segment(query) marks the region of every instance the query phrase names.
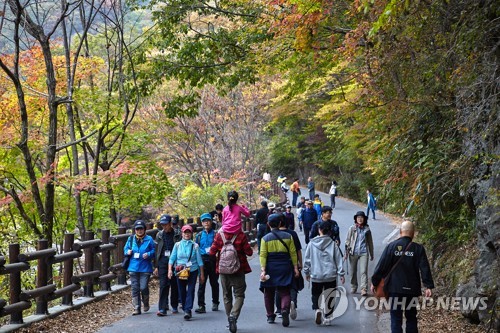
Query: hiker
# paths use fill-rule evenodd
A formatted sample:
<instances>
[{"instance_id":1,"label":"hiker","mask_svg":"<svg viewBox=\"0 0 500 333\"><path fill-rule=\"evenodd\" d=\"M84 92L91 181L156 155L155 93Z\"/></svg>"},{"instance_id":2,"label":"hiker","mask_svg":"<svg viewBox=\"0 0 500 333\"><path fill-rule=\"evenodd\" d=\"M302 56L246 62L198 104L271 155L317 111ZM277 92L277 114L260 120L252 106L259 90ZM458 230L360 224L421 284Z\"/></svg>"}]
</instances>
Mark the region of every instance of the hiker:
<instances>
[{"instance_id":1,"label":"hiker","mask_svg":"<svg viewBox=\"0 0 500 333\"><path fill-rule=\"evenodd\" d=\"M142 301L144 313L150 310L149 300L149 282L151 274L153 270L152 260L155 256L155 244L153 238L145 233L146 227L145 221L137 220L134 224L134 230L135 234L129 237L124 247L124 254L131 257L127 271L128 270L131 282L132 302L134 308L133 315L141 315L141 301Z\"/></svg>"},{"instance_id":2,"label":"hiker","mask_svg":"<svg viewBox=\"0 0 500 333\"><path fill-rule=\"evenodd\" d=\"M228 205L224 208L222 213L223 217L222 224L222 228L226 232L234 234L239 230L242 230L242 220L241 215L248 217L250 216L250 212L248 208L244 205L238 205L237 203L239 196L237 192L233 190L227 194L228 201Z\"/></svg>"},{"instance_id":3,"label":"hiker","mask_svg":"<svg viewBox=\"0 0 500 333\"><path fill-rule=\"evenodd\" d=\"M290 291L290 296L291 300L290 305L290 319L296 320L297 316L298 296L299 291L304 288L304 281L301 273L298 278L294 276L292 284ZM296 232L286 226L286 218L284 225L280 223L279 230L284 231L291 234L297 253L297 266L300 273L302 266L302 248L300 240ZM278 291L276 293L276 312L279 318L281 315L281 298Z\"/></svg>"},{"instance_id":4,"label":"hiker","mask_svg":"<svg viewBox=\"0 0 500 333\"><path fill-rule=\"evenodd\" d=\"M337 183L334 179L334 181L332 181L332 184L329 191L330 199L330 206L334 209L336 204L335 200L337 195Z\"/></svg>"},{"instance_id":5,"label":"hiker","mask_svg":"<svg viewBox=\"0 0 500 333\"><path fill-rule=\"evenodd\" d=\"M369 217L369 213L371 209L373 216L373 220L375 220L376 201L376 199L371 192L370 189L367 189L366 194L367 192L367 209L366 216Z\"/></svg>"},{"instance_id":6,"label":"hiker","mask_svg":"<svg viewBox=\"0 0 500 333\"><path fill-rule=\"evenodd\" d=\"M210 213L203 213L200 218L203 228L203 230L197 234L195 242L198 244L203 264L204 273L206 278L204 282L199 284L197 296L198 296L198 308L194 311L197 313L206 313L205 294L205 289L208 279L210 283L212 294L212 311L218 311L219 303L219 277L216 271L215 262L215 258L209 255L210 247L212 246L215 236L214 226L215 224Z\"/></svg>"},{"instance_id":7,"label":"hiker","mask_svg":"<svg viewBox=\"0 0 500 333\"><path fill-rule=\"evenodd\" d=\"M219 274L222 288L225 311L228 319L228 327L231 333L237 332L237 322L244 302L246 287L245 274L252 272L246 256L253 256L253 251L244 232L240 229L234 234L226 232L221 229L216 234L209 252L210 256L216 257L216 272ZM234 251L232 251L231 246L236 252L238 258L234 258ZM234 305L233 302L233 292L234 294Z\"/></svg>"},{"instance_id":8,"label":"hiker","mask_svg":"<svg viewBox=\"0 0 500 333\"><path fill-rule=\"evenodd\" d=\"M181 228L182 234L182 240L175 244L169 260L169 266L168 277L171 279L174 275L174 270L177 280L178 288L184 313L184 320L190 320L192 316L192 310L194 299L196 281L199 275L200 284L205 281L203 266L203 262L199 250L199 246L192 240L193 228L189 225L185 225Z\"/></svg>"},{"instance_id":9,"label":"hiker","mask_svg":"<svg viewBox=\"0 0 500 333\"><path fill-rule=\"evenodd\" d=\"M305 239L305 243L308 245L310 237L309 239L311 229L314 223L318 220L318 216L316 211L313 207L313 202L309 200L310 201L307 201L306 207L301 213L301 217Z\"/></svg>"},{"instance_id":10,"label":"hiker","mask_svg":"<svg viewBox=\"0 0 500 333\"><path fill-rule=\"evenodd\" d=\"M357 272L358 262L360 267L360 276L361 296L366 296L368 288L368 260L372 261L374 257L373 240L370 228L367 223L368 218L363 211L358 211L354 216L354 224L349 228L346 239L345 246L346 251L345 258L349 260L351 271L351 293L356 293L358 286Z\"/></svg>"},{"instance_id":11,"label":"hiker","mask_svg":"<svg viewBox=\"0 0 500 333\"><path fill-rule=\"evenodd\" d=\"M411 221L404 221L401 226L400 231L400 238L388 244L381 256L372 278L371 292L375 293L377 288L382 288L387 292L392 301L390 313L391 317L391 333L402 333L403 311L406 319L406 333L418 333L417 320L417 315L418 297L422 295L421 288L421 280L425 288L424 296L428 298L432 296L432 291L434 284L425 248L420 244L413 242L415 227ZM383 280L387 283L383 286L379 286Z\"/></svg>"},{"instance_id":12,"label":"hiker","mask_svg":"<svg viewBox=\"0 0 500 333\"><path fill-rule=\"evenodd\" d=\"M334 220L331 219L332 215L332 208L328 206L323 206L321 210L321 214L319 220L314 223L311 228L310 235L310 239L318 236L319 232L318 227L319 227L319 223L324 222L328 223L331 225L329 229L328 235L336 242L337 246L340 246L340 236L338 223Z\"/></svg>"},{"instance_id":13,"label":"hiker","mask_svg":"<svg viewBox=\"0 0 500 333\"><path fill-rule=\"evenodd\" d=\"M292 192L292 206L295 207L296 207L298 197L301 193L299 183L299 179L295 177L294 181L291 186L290 189Z\"/></svg>"},{"instance_id":14,"label":"hiker","mask_svg":"<svg viewBox=\"0 0 500 333\"><path fill-rule=\"evenodd\" d=\"M285 223L286 228L293 230L295 229L295 219L294 215L291 211L292 207L289 205L287 205L284 213Z\"/></svg>"},{"instance_id":15,"label":"hiker","mask_svg":"<svg viewBox=\"0 0 500 333\"><path fill-rule=\"evenodd\" d=\"M327 221L321 221L318 225L319 236L312 239L306 249L304 257L304 271L307 281L312 281L312 309L315 310L315 323L318 325L330 325L331 321L330 317L325 317L323 311L325 309L320 309L318 304L319 298L324 290L337 287L337 280L339 276L342 284L345 282L341 251L338 246L329 235L331 231L332 224Z\"/></svg>"},{"instance_id":16,"label":"hiker","mask_svg":"<svg viewBox=\"0 0 500 333\"><path fill-rule=\"evenodd\" d=\"M291 234L278 230L279 226L284 224L284 218L283 214L276 213L269 216L268 224L272 231L262 238L260 255L261 275L260 289L264 294L264 299L268 323L274 323L276 316L274 312L274 301L276 289L279 293L281 298L282 324L285 328L289 326L290 302L290 289L292 285L294 275L298 278L300 273L297 264L297 252Z\"/></svg>"},{"instance_id":17,"label":"hiker","mask_svg":"<svg viewBox=\"0 0 500 333\"><path fill-rule=\"evenodd\" d=\"M256 212L255 219L257 231L257 241L259 252L260 254L260 243L262 238L267 232L267 218L269 214L269 210L267 200L266 202L265 200L261 202L261 208Z\"/></svg>"},{"instance_id":18,"label":"hiker","mask_svg":"<svg viewBox=\"0 0 500 333\"><path fill-rule=\"evenodd\" d=\"M299 230L302 231L303 229L302 215L302 211L306 208L306 204L305 197L301 195L299 203L297 204L297 208L296 212L299 226Z\"/></svg>"},{"instance_id":19,"label":"hiker","mask_svg":"<svg viewBox=\"0 0 500 333\"><path fill-rule=\"evenodd\" d=\"M168 305L169 292L171 289L170 304L172 308L172 313L178 313L178 299L179 301L177 282L175 278L168 278L168 264L175 242L180 240L175 237L175 232L172 225L172 217L166 213L160 217L160 225L162 229L156 234L156 248L155 252L156 256L156 267L152 274L159 277L159 299L157 316L166 316L169 308Z\"/></svg>"},{"instance_id":20,"label":"hiker","mask_svg":"<svg viewBox=\"0 0 500 333\"><path fill-rule=\"evenodd\" d=\"M313 177L308 177L308 181L307 186L309 194L309 199L312 200L314 199L315 195L315 184L312 178Z\"/></svg>"},{"instance_id":21,"label":"hiker","mask_svg":"<svg viewBox=\"0 0 500 333\"><path fill-rule=\"evenodd\" d=\"M321 210L323 206L323 203L319 195L320 194L315 194L314 197L313 204L313 208L316 210L318 217L321 216Z\"/></svg>"}]
</instances>

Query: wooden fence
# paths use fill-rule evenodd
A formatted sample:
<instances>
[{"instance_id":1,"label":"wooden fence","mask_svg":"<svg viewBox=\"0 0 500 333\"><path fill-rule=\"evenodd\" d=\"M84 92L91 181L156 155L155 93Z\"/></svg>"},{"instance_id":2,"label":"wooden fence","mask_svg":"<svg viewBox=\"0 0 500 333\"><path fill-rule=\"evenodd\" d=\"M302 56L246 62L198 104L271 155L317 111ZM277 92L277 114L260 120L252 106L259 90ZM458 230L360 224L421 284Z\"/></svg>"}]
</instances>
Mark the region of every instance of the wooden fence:
<instances>
[{"instance_id":1,"label":"wooden fence","mask_svg":"<svg viewBox=\"0 0 500 333\"><path fill-rule=\"evenodd\" d=\"M108 295L114 287L127 287L127 272L122 269L121 264L124 256L123 251L126 240L131 234L126 232L126 227L118 227L118 235L110 235L110 230L101 230L100 239L96 239L94 232L88 231L83 235L83 241L75 242L75 234L65 234L63 246L63 253L58 254L55 248L48 248L47 240L39 240L36 251L20 254L20 244L9 244L8 263L5 256L0 256L0 275L9 275L9 300L0 299L0 317L10 316L10 324L0 328L0 332L7 332L20 327L24 324L23 311L32 308L32 301L36 302L35 318L31 318L28 322L41 320L53 314L48 303L61 298L61 304L65 311L75 307L73 293L83 291L83 296L91 299L95 297L95 289ZM36 262L36 289L22 290L21 272L31 269L30 262ZM244 220L243 227L251 243L255 243L256 233L254 228L253 217L256 211L252 211L252 217ZM58 288L53 279L53 265L62 263L62 287ZM80 260L84 256L82 273L76 274L74 268L75 260ZM146 233L154 238L159 230L153 227L153 223L148 223ZM274 183L271 191L280 196L280 204L284 203L286 198ZM189 218L186 222L201 230L201 224L200 219ZM184 225L184 220L180 219L178 225Z\"/></svg>"}]
</instances>

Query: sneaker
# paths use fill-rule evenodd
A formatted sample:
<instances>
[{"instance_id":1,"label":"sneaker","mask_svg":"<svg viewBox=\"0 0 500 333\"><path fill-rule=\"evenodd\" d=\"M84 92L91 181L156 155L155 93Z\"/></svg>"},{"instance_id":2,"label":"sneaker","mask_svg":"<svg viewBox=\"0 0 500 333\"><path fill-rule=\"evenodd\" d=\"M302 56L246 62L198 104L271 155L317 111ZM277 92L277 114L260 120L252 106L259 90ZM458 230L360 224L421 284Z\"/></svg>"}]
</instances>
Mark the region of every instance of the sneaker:
<instances>
[{"instance_id":1,"label":"sneaker","mask_svg":"<svg viewBox=\"0 0 500 333\"><path fill-rule=\"evenodd\" d=\"M162 317L167 316L167 313L164 309L163 311L159 311L157 312L157 316Z\"/></svg>"},{"instance_id":2,"label":"sneaker","mask_svg":"<svg viewBox=\"0 0 500 333\"><path fill-rule=\"evenodd\" d=\"M271 324L275 322L275 315L271 315L273 316L268 316L267 319L267 323Z\"/></svg>"},{"instance_id":3,"label":"sneaker","mask_svg":"<svg viewBox=\"0 0 500 333\"><path fill-rule=\"evenodd\" d=\"M140 315L141 314L141 310L139 309L135 309L133 313L132 312L133 317L135 315Z\"/></svg>"},{"instance_id":4,"label":"sneaker","mask_svg":"<svg viewBox=\"0 0 500 333\"><path fill-rule=\"evenodd\" d=\"M144 305L144 312L148 312L150 308L150 306L148 305Z\"/></svg>"},{"instance_id":5,"label":"sneaker","mask_svg":"<svg viewBox=\"0 0 500 333\"><path fill-rule=\"evenodd\" d=\"M199 308L194 311L197 313L206 313L206 311L205 306L200 306Z\"/></svg>"},{"instance_id":6,"label":"sneaker","mask_svg":"<svg viewBox=\"0 0 500 333\"><path fill-rule=\"evenodd\" d=\"M317 311L316 309L315 318L315 322L317 325L321 325L322 321L322 311L318 309Z\"/></svg>"},{"instance_id":7,"label":"sneaker","mask_svg":"<svg viewBox=\"0 0 500 333\"><path fill-rule=\"evenodd\" d=\"M177 314L178 313L178 309L176 308L172 308L172 312L171 310L172 314Z\"/></svg>"},{"instance_id":8,"label":"sneaker","mask_svg":"<svg viewBox=\"0 0 500 333\"><path fill-rule=\"evenodd\" d=\"M331 326L331 319L327 319L325 318L322 323L324 326Z\"/></svg>"},{"instance_id":9,"label":"sneaker","mask_svg":"<svg viewBox=\"0 0 500 333\"><path fill-rule=\"evenodd\" d=\"M192 316L190 312L185 312L184 317L185 320L190 320Z\"/></svg>"},{"instance_id":10,"label":"sneaker","mask_svg":"<svg viewBox=\"0 0 500 333\"><path fill-rule=\"evenodd\" d=\"M231 316L228 318L229 322L229 329L231 333L236 333L237 331L237 319L234 317Z\"/></svg>"},{"instance_id":11,"label":"sneaker","mask_svg":"<svg viewBox=\"0 0 500 333\"><path fill-rule=\"evenodd\" d=\"M290 323L289 316L289 314L286 310L282 312L282 326L284 327L288 327Z\"/></svg>"},{"instance_id":12,"label":"sneaker","mask_svg":"<svg viewBox=\"0 0 500 333\"><path fill-rule=\"evenodd\" d=\"M361 296L367 296L367 292L366 289L362 289L361 292Z\"/></svg>"},{"instance_id":13,"label":"sneaker","mask_svg":"<svg viewBox=\"0 0 500 333\"><path fill-rule=\"evenodd\" d=\"M219 304L217 303L213 303L212 307L212 311L218 311L219 309L218 310Z\"/></svg>"},{"instance_id":14,"label":"sneaker","mask_svg":"<svg viewBox=\"0 0 500 333\"><path fill-rule=\"evenodd\" d=\"M295 302L292 301L290 305L290 317L292 320L296 320L297 316L297 314Z\"/></svg>"}]
</instances>

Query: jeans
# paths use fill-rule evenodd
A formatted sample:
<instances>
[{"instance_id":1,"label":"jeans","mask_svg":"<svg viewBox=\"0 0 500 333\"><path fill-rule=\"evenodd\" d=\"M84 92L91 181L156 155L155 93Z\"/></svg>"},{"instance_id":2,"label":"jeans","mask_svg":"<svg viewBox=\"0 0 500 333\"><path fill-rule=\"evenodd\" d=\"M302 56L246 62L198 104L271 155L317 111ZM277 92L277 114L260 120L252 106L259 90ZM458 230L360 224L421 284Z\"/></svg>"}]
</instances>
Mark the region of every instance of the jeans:
<instances>
[{"instance_id":1,"label":"jeans","mask_svg":"<svg viewBox=\"0 0 500 333\"><path fill-rule=\"evenodd\" d=\"M360 270L360 283L361 289L367 291L368 289L368 265L369 259L367 253L359 255L349 255L349 261L351 268L351 290L356 291L358 287L357 276L357 265L359 260Z\"/></svg>"},{"instance_id":2,"label":"jeans","mask_svg":"<svg viewBox=\"0 0 500 333\"><path fill-rule=\"evenodd\" d=\"M292 206L295 207L296 207L296 205L298 197L298 192L292 192Z\"/></svg>"},{"instance_id":3,"label":"jeans","mask_svg":"<svg viewBox=\"0 0 500 333\"><path fill-rule=\"evenodd\" d=\"M235 317L236 319L239 317L242 307L244 303L246 287L245 274L243 273L237 273L233 274L220 274L221 283L223 294L224 305L227 317ZM234 300L235 300L233 305L233 292L234 294Z\"/></svg>"},{"instance_id":4,"label":"jeans","mask_svg":"<svg viewBox=\"0 0 500 333\"><path fill-rule=\"evenodd\" d=\"M205 306L205 290L208 279L209 280L212 292L212 304L219 304L219 281L218 283L219 275L216 273L215 260L211 260L208 255L203 255L203 261L204 267L205 279L203 283L199 285L197 296L198 296L198 306Z\"/></svg>"},{"instance_id":5,"label":"jeans","mask_svg":"<svg viewBox=\"0 0 500 333\"><path fill-rule=\"evenodd\" d=\"M332 208L335 208L335 200L336 196L335 194L331 194L330 197L330 204Z\"/></svg>"},{"instance_id":6,"label":"jeans","mask_svg":"<svg viewBox=\"0 0 500 333\"><path fill-rule=\"evenodd\" d=\"M158 264L159 288L159 298L158 311L166 311L168 308L168 303L169 293L171 289L170 305L173 309L177 309L179 301L178 289L177 282L176 278L168 279L168 257L161 257Z\"/></svg>"},{"instance_id":7,"label":"jeans","mask_svg":"<svg viewBox=\"0 0 500 333\"><path fill-rule=\"evenodd\" d=\"M264 290L264 299L265 303L266 313L268 317L274 316L274 307L275 293L278 292L281 298L281 311L289 312L291 299L290 294L290 287L265 287Z\"/></svg>"},{"instance_id":8,"label":"jeans","mask_svg":"<svg viewBox=\"0 0 500 333\"><path fill-rule=\"evenodd\" d=\"M197 270L195 271L191 271L187 280L182 280L177 278L178 288L181 302L183 307L183 311L190 314L193 307L195 292L196 283L199 271Z\"/></svg>"},{"instance_id":9,"label":"jeans","mask_svg":"<svg viewBox=\"0 0 500 333\"><path fill-rule=\"evenodd\" d=\"M418 302L413 302L413 306L409 307L408 306L411 302L413 298L419 298L415 296L401 294L389 294L391 301L391 309L390 313L391 317L391 333L402 333L403 313L404 312L406 319L406 333L418 333L417 318L417 310L416 305Z\"/></svg>"},{"instance_id":10,"label":"jeans","mask_svg":"<svg viewBox=\"0 0 500 333\"><path fill-rule=\"evenodd\" d=\"M319 308L319 298L325 289L326 290L332 288L336 288L337 284L336 279L335 281L327 282L312 282L311 296L312 302L312 309L314 310L318 310Z\"/></svg>"},{"instance_id":11,"label":"jeans","mask_svg":"<svg viewBox=\"0 0 500 333\"><path fill-rule=\"evenodd\" d=\"M367 206L367 214L366 212L367 217L369 217L369 213L371 209L373 216L374 221L375 219L375 208L370 206Z\"/></svg>"},{"instance_id":12,"label":"jeans","mask_svg":"<svg viewBox=\"0 0 500 333\"><path fill-rule=\"evenodd\" d=\"M141 299L144 306L149 306L149 283L151 272L130 272L131 287L132 297L132 303L135 309L141 309Z\"/></svg>"},{"instance_id":13,"label":"jeans","mask_svg":"<svg viewBox=\"0 0 500 333\"><path fill-rule=\"evenodd\" d=\"M309 190L309 200L313 201L314 199L315 194L315 190Z\"/></svg>"}]
</instances>

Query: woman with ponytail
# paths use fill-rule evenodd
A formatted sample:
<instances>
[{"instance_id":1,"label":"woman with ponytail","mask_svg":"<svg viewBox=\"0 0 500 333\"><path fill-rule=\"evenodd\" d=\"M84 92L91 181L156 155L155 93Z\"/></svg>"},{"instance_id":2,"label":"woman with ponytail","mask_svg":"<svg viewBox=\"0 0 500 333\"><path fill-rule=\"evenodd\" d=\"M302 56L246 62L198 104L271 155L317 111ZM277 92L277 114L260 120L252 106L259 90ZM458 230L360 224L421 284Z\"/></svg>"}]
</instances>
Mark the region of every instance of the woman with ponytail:
<instances>
[{"instance_id":1,"label":"woman with ponytail","mask_svg":"<svg viewBox=\"0 0 500 333\"><path fill-rule=\"evenodd\" d=\"M242 222L241 215L248 217L250 216L250 212L248 208L244 205L237 205L238 197L238 193L234 190L229 192L227 196L228 200L228 205L223 209L222 216L222 227L225 232L229 233L234 234L241 230L242 230Z\"/></svg>"}]
</instances>

